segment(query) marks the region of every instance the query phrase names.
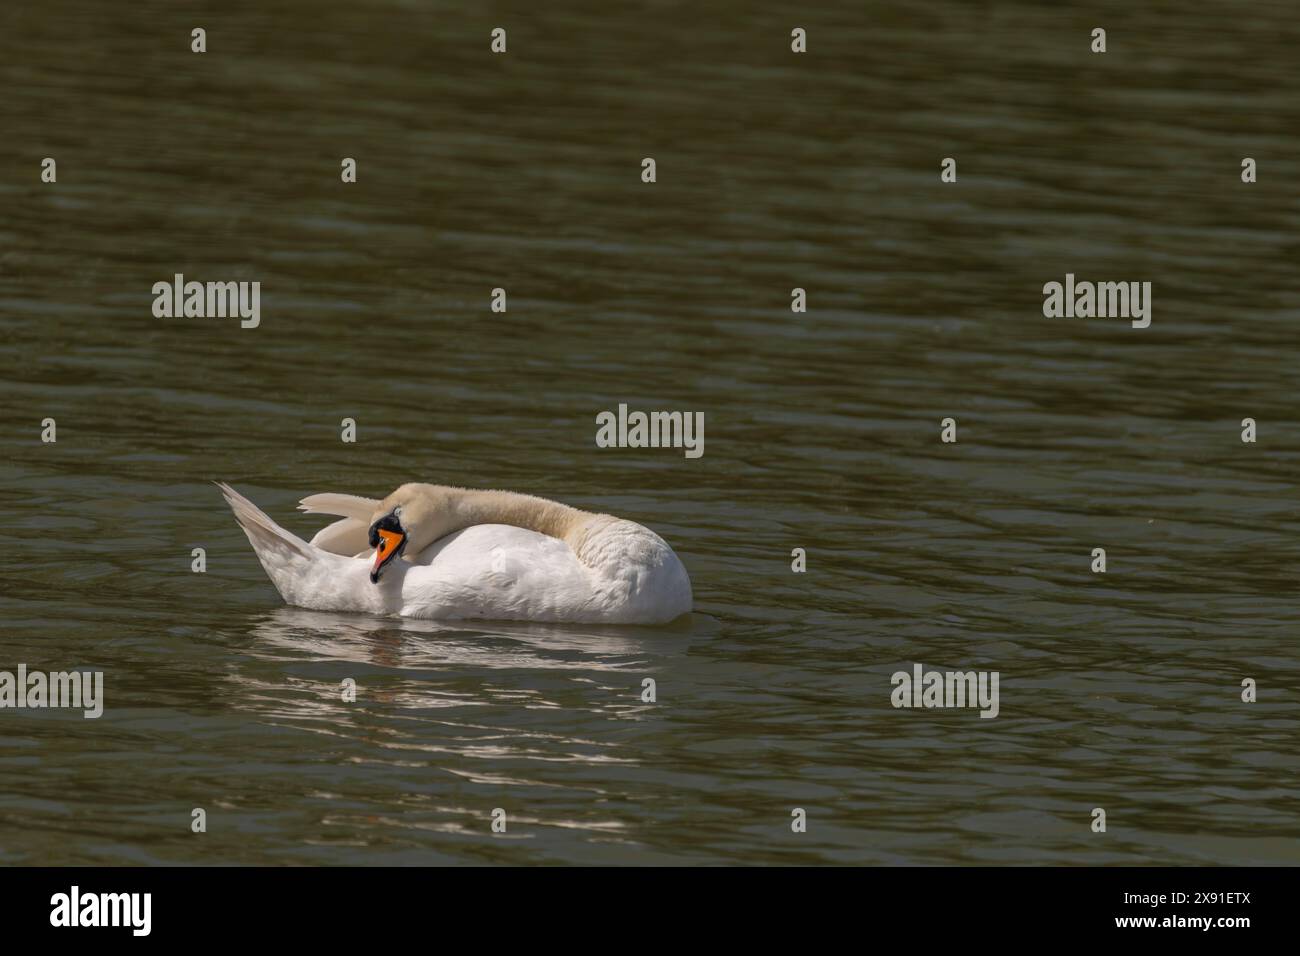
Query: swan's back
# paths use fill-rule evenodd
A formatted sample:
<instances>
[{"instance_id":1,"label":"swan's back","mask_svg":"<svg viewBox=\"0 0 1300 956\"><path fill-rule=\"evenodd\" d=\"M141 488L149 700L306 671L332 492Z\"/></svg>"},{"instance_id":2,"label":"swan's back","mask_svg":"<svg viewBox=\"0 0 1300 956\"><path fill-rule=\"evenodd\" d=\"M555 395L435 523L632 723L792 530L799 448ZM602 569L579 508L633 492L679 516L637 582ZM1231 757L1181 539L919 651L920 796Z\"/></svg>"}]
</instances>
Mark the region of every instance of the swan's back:
<instances>
[{"instance_id":1,"label":"swan's back","mask_svg":"<svg viewBox=\"0 0 1300 956\"><path fill-rule=\"evenodd\" d=\"M676 555L656 534L632 522L600 516L580 540L578 554L564 541L529 530L503 525L476 525L446 537L421 553L401 576L402 616L446 619L465 618L585 623L663 623L691 611L690 580Z\"/></svg>"}]
</instances>

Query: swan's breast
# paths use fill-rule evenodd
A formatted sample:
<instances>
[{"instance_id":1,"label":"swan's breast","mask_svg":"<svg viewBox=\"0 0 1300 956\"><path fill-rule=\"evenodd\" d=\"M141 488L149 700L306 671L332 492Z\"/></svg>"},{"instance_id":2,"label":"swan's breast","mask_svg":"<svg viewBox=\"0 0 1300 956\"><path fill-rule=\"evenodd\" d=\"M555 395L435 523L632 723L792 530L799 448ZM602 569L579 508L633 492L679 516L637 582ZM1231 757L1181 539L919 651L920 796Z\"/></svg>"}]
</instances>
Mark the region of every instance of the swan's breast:
<instances>
[{"instance_id":1,"label":"swan's breast","mask_svg":"<svg viewBox=\"0 0 1300 956\"><path fill-rule=\"evenodd\" d=\"M634 522L600 516L588 522L570 543L532 531L504 525L477 525L446 537L412 559L412 565L406 568L401 589L403 616L456 618L500 618L551 621L660 624L691 610L691 591L688 575L675 554L659 536Z\"/></svg>"},{"instance_id":2,"label":"swan's breast","mask_svg":"<svg viewBox=\"0 0 1300 956\"><path fill-rule=\"evenodd\" d=\"M592 571L597 588L610 603L620 603L626 610L626 620L668 621L691 610L692 595L689 577L679 558L659 535L637 523L604 515L588 520L574 540L574 548L581 563Z\"/></svg>"},{"instance_id":3,"label":"swan's breast","mask_svg":"<svg viewBox=\"0 0 1300 956\"><path fill-rule=\"evenodd\" d=\"M584 605L591 592L589 578L577 557L563 541L528 530L504 525L476 525L443 538L412 559L412 566L406 570L402 588L403 616L421 617L529 619L560 621Z\"/></svg>"}]
</instances>

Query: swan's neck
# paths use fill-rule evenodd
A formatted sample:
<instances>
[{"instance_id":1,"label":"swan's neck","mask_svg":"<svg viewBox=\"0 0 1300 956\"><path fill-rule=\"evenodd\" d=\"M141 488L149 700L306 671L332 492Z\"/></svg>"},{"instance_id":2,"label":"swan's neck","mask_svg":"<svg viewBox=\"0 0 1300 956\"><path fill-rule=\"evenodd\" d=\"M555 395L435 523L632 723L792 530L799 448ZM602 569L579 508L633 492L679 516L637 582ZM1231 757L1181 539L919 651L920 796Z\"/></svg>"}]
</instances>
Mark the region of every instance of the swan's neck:
<instances>
[{"instance_id":1,"label":"swan's neck","mask_svg":"<svg viewBox=\"0 0 1300 956\"><path fill-rule=\"evenodd\" d=\"M462 490L454 501L450 516L452 526L444 534L455 532L474 525L489 524L504 524L530 530L565 541L572 547L576 542L576 537L592 514L559 503L528 495L498 491Z\"/></svg>"}]
</instances>

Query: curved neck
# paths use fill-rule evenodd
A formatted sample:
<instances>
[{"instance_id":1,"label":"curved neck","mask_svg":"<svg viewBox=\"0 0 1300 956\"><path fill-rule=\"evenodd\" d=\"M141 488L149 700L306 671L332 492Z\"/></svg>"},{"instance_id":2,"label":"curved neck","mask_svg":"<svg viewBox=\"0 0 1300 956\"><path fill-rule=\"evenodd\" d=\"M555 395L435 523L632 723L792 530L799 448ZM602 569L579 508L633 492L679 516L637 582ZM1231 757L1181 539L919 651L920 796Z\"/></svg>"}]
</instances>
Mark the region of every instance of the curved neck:
<instances>
[{"instance_id":1,"label":"curved neck","mask_svg":"<svg viewBox=\"0 0 1300 956\"><path fill-rule=\"evenodd\" d=\"M526 529L566 541L572 546L574 542L570 538L578 532L591 514L559 503L536 497L512 492L472 490L460 490L453 500L448 519L451 526L442 533L447 534L475 525L488 524L503 524Z\"/></svg>"}]
</instances>

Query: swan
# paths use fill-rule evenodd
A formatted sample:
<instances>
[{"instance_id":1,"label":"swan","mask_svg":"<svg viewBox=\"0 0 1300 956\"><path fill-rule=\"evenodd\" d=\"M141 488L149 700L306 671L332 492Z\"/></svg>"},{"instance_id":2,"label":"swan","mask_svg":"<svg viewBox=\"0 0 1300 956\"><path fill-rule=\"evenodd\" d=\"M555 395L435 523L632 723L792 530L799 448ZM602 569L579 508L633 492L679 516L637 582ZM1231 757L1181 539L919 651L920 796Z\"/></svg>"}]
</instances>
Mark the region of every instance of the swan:
<instances>
[{"instance_id":1,"label":"swan","mask_svg":"<svg viewBox=\"0 0 1300 956\"><path fill-rule=\"evenodd\" d=\"M307 543L286 530L226 483L216 482L269 577L286 603L311 610L354 612L432 619L484 619L607 624L660 624L690 612L693 595L687 571L671 548L655 533L633 521L584 511L531 495L418 483L404 484L382 500L326 492L301 499L299 511L336 517Z\"/></svg>"}]
</instances>

